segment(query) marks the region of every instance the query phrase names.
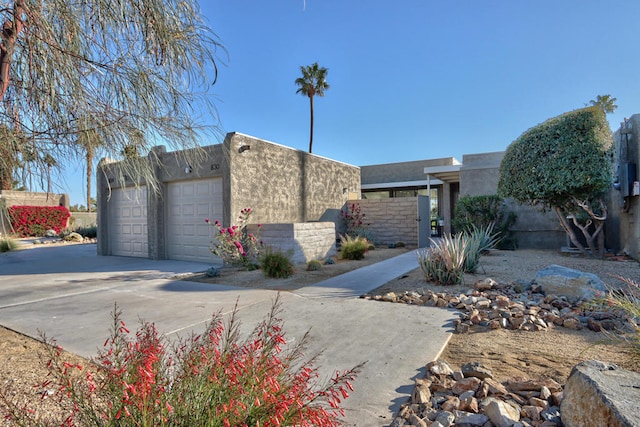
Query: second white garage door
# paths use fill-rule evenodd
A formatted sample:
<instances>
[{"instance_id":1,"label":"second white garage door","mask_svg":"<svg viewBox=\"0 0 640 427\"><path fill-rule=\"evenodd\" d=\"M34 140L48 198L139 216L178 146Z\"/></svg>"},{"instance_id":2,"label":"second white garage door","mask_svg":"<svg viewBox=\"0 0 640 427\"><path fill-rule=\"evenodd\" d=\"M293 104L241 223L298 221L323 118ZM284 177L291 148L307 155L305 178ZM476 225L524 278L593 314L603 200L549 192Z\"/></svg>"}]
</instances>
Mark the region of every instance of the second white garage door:
<instances>
[{"instance_id":1,"label":"second white garage door","mask_svg":"<svg viewBox=\"0 0 640 427\"><path fill-rule=\"evenodd\" d=\"M169 183L167 189L167 207L166 230L167 254L169 259L211 263L215 260L210 251L215 229L204 221L208 218L213 222L216 218L222 221L223 205L222 178L208 179Z\"/></svg>"}]
</instances>

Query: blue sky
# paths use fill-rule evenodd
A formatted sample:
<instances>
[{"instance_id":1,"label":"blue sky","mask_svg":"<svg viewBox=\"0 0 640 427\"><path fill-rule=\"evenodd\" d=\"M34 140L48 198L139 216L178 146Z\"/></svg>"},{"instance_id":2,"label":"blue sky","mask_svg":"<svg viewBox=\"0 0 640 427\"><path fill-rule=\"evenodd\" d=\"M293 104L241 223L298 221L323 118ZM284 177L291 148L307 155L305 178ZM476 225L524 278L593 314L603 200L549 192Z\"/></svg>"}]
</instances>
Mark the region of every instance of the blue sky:
<instances>
[{"instance_id":1,"label":"blue sky","mask_svg":"<svg viewBox=\"0 0 640 427\"><path fill-rule=\"evenodd\" d=\"M235 131L307 151L309 135L309 99L296 93L295 79L300 75L300 66L316 62L329 69L327 80L331 86L324 97L315 99L314 153L356 166L443 157L462 159L462 155L503 150L525 130L551 117L583 106L598 95L609 94L617 98L618 110L608 118L614 131L625 117L640 112L640 32L637 19L640 14L639 0L442 0L202 0L201 9L227 51L213 90L223 133ZM83 203L83 186L81 178L67 181L72 204Z\"/></svg>"}]
</instances>

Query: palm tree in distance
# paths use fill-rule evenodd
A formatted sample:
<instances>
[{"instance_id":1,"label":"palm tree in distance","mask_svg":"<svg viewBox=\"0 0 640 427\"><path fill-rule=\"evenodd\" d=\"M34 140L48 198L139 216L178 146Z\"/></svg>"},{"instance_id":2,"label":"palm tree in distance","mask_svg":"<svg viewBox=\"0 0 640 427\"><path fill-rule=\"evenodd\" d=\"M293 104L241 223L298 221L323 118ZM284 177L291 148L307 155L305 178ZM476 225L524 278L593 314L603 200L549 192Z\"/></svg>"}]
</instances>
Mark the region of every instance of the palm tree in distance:
<instances>
[{"instance_id":1,"label":"palm tree in distance","mask_svg":"<svg viewBox=\"0 0 640 427\"><path fill-rule=\"evenodd\" d=\"M593 106L597 106L601 108L605 113L612 113L619 107L615 103L618 98L613 98L609 94L605 95L597 95L596 100L590 100L589 105Z\"/></svg>"},{"instance_id":2,"label":"palm tree in distance","mask_svg":"<svg viewBox=\"0 0 640 427\"><path fill-rule=\"evenodd\" d=\"M330 85L326 81L326 76L328 72L328 69L324 67L319 67L318 63L316 62L309 66L301 66L302 77L300 77L295 80L295 84L300 87L295 92L308 97L310 101L310 130L309 153L312 153L314 117L314 95L324 96L324 91L329 89Z\"/></svg>"}]
</instances>

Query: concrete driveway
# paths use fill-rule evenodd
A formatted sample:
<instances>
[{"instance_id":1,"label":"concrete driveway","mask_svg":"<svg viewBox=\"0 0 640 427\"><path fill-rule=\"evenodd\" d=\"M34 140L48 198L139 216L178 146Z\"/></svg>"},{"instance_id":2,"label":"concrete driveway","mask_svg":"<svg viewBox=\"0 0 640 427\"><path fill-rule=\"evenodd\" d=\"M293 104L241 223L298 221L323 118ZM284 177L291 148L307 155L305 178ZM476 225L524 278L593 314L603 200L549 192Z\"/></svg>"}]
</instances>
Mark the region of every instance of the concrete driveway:
<instances>
[{"instance_id":1,"label":"concrete driveway","mask_svg":"<svg viewBox=\"0 0 640 427\"><path fill-rule=\"evenodd\" d=\"M277 294L273 291L215 285L175 280L177 274L206 270L210 265L177 261L152 261L147 259L96 256L96 245L71 245L67 246L46 246L0 254L0 325L34 337L41 331L54 338L67 350L86 357L93 356L109 334L111 315L116 302L129 326L134 326L139 318L154 322L160 331L168 335L186 336L192 331L199 331L215 312L229 313L238 301L240 319L246 332L265 317ZM424 374L424 364L437 358L449 339L454 313L442 309L375 302L354 298L352 289L347 293L336 287L334 279L321 295L301 289L298 293L286 292L281 294L286 337L291 342L311 328L310 356L323 351L316 361L322 378L327 378L337 369L344 370L367 360L364 370L354 383L355 390L345 402L346 411L345 426L388 426L399 407L410 396L415 378ZM359 281L352 276L346 282L358 282L357 290L374 289L387 280L379 271L396 278L414 266L405 255L388 261L382 269L376 265L358 270Z\"/></svg>"}]
</instances>

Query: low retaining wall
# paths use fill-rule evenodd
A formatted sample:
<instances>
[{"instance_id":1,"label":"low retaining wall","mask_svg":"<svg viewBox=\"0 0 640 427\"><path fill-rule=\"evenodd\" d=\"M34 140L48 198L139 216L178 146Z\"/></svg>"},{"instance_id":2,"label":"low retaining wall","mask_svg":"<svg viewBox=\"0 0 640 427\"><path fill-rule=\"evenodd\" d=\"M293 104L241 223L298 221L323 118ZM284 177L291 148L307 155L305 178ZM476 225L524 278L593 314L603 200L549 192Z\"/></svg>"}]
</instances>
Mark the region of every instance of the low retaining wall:
<instances>
[{"instance_id":1,"label":"low retaining wall","mask_svg":"<svg viewBox=\"0 0 640 427\"><path fill-rule=\"evenodd\" d=\"M286 252L291 251L291 257L293 264L305 263L313 259L322 259L336 255L336 239L335 224L332 222L312 222L306 223L264 224L260 227L259 236L264 245ZM253 224L247 226L249 233L256 233L258 226Z\"/></svg>"}]
</instances>

